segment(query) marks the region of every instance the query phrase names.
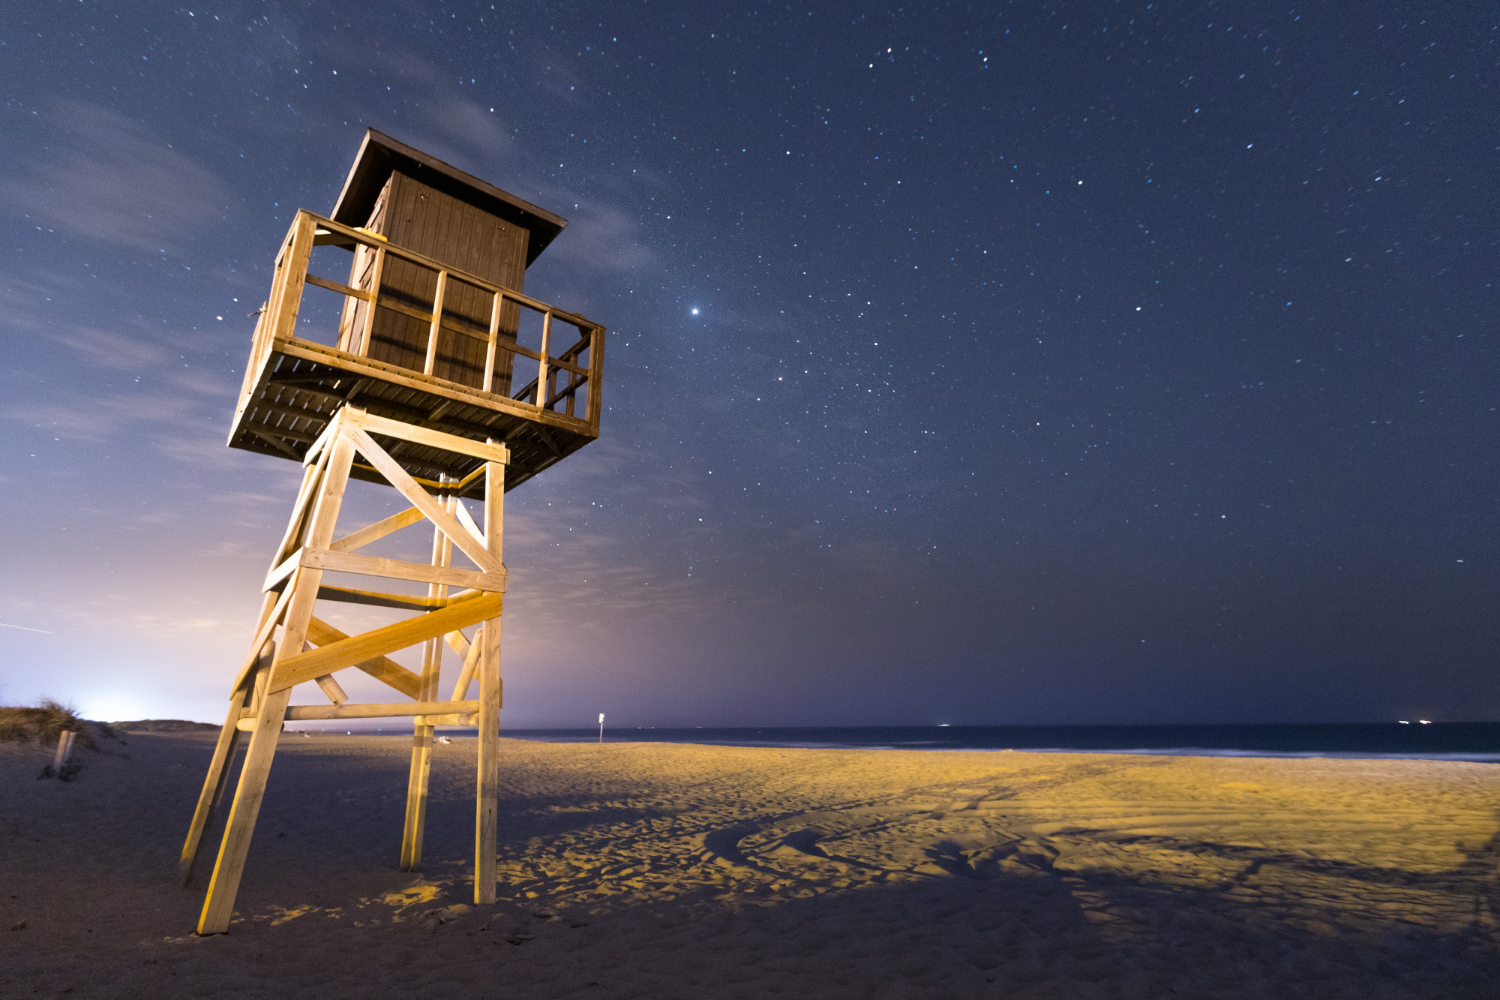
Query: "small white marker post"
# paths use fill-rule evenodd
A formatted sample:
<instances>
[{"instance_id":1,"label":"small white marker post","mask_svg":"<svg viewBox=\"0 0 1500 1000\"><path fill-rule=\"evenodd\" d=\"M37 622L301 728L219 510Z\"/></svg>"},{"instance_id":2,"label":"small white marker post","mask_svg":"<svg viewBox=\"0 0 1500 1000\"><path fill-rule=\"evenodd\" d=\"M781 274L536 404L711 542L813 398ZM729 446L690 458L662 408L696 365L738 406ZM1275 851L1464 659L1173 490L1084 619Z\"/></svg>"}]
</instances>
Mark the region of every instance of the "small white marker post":
<instances>
[{"instance_id":1,"label":"small white marker post","mask_svg":"<svg viewBox=\"0 0 1500 1000\"><path fill-rule=\"evenodd\" d=\"M54 770L60 771L70 758L74 744L76 733L71 730L65 730L59 736L59 740L53 763Z\"/></svg>"},{"instance_id":2,"label":"small white marker post","mask_svg":"<svg viewBox=\"0 0 1500 1000\"><path fill-rule=\"evenodd\" d=\"M599 715L599 725L600 729L599 734L599 740L598 742L602 744L602 737L605 718L605 714L601 712Z\"/></svg>"}]
</instances>

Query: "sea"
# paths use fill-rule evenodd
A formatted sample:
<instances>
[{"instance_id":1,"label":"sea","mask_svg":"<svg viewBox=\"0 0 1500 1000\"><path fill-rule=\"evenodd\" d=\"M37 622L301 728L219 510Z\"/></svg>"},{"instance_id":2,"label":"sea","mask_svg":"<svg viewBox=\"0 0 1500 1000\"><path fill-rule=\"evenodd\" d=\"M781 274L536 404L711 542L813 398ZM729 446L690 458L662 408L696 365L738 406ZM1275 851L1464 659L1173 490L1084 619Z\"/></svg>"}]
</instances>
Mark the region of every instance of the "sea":
<instances>
[{"instance_id":1,"label":"sea","mask_svg":"<svg viewBox=\"0 0 1500 1000\"><path fill-rule=\"evenodd\" d=\"M1418 759L1500 763L1500 722L1412 722L1406 723L1298 724L1251 724L923 726L687 728L603 728L603 742L664 742L756 747L882 749L954 751L1094 752L1202 756L1304 757ZM594 729L503 729L505 737L554 742L592 742L600 740L600 730Z\"/></svg>"}]
</instances>

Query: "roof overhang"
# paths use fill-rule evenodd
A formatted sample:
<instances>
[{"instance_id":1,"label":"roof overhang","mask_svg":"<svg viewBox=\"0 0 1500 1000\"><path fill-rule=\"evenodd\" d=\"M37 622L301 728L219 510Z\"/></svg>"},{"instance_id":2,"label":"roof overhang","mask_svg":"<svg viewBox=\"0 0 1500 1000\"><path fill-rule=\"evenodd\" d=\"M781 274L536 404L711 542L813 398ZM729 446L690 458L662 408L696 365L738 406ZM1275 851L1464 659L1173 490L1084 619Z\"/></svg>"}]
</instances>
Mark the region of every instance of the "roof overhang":
<instances>
[{"instance_id":1,"label":"roof overhang","mask_svg":"<svg viewBox=\"0 0 1500 1000\"><path fill-rule=\"evenodd\" d=\"M399 171L429 186L530 231L526 263L528 267L566 226L568 221L373 129L368 129L331 214L334 220L353 227L365 225L381 191L392 172Z\"/></svg>"}]
</instances>

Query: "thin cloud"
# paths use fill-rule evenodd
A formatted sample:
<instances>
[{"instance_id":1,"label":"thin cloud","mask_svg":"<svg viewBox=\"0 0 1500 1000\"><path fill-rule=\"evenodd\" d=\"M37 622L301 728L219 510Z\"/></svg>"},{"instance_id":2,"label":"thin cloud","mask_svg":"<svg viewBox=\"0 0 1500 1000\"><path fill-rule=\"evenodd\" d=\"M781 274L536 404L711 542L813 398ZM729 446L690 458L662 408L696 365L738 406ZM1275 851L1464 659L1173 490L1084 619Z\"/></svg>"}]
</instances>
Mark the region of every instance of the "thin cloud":
<instances>
[{"instance_id":1,"label":"thin cloud","mask_svg":"<svg viewBox=\"0 0 1500 1000\"><path fill-rule=\"evenodd\" d=\"M0 202L37 222L82 238L148 252L181 247L211 218L221 219L232 198L227 188L217 177L128 118L93 104L60 99L51 106L52 117L60 123L62 136L43 153L30 157L13 177L0 180Z\"/></svg>"},{"instance_id":2,"label":"thin cloud","mask_svg":"<svg viewBox=\"0 0 1500 1000\"><path fill-rule=\"evenodd\" d=\"M107 440L125 429L145 426L180 425L195 421L193 409L179 394L150 392L130 393L93 393L78 391L65 397L65 402L9 406L0 411L0 415L13 422L36 428L70 440L97 441Z\"/></svg>"},{"instance_id":3,"label":"thin cloud","mask_svg":"<svg viewBox=\"0 0 1500 1000\"><path fill-rule=\"evenodd\" d=\"M42 331L60 346L73 352L97 368L110 371L129 372L143 372L154 371L174 358L167 345L150 339L141 334L128 334L87 326L71 328L52 328Z\"/></svg>"},{"instance_id":4,"label":"thin cloud","mask_svg":"<svg viewBox=\"0 0 1500 1000\"><path fill-rule=\"evenodd\" d=\"M382 47L380 64L409 91L416 91L423 112L419 120L385 123L388 116L373 102L352 110L342 109L340 115L355 115L406 143L568 218L568 230L547 250L547 260L605 274L641 272L655 265L655 257L639 238L637 221L617 208L523 170L518 145L503 116L482 103L464 96L453 72L414 55ZM545 85L565 94L580 81L566 66L566 59L560 52L533 55L533 68ZM342 37L323 46L330 55L364 59L367 50L359 40Z\"/></svg>"},{"instance_id":5,"label":"thin cloud","mask_svg":"<svg viewBox=\"0 0 1500 1000\"><path fill-rule=\"evenodd\" d=\"M552 262L576 266L603 273L632 273L645 271L654 264L654 255L637 237L637 225L631 217L616 208L580 199L571 213L568 229L547 251Z\"/></svg>"}]
</instances>

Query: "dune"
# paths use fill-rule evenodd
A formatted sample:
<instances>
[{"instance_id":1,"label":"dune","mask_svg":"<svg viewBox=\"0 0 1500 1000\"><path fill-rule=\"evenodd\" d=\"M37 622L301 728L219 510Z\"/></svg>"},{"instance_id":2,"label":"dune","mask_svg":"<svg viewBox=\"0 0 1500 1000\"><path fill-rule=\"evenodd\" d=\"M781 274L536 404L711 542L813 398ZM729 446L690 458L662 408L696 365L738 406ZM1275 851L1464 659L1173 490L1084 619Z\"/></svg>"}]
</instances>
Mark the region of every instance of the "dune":
<instances>
[{"instance_id":1,"label":"dune","mask_svg":"<svg viewBox=\"0 0 1500 1000\"><path fill-rule=\"evenodd\" d=\"M212 733L137 733L87 756L74 782L36 780L49 751L35 745L0 744L0 996L124 997L736 997L1456 997L1500 996L1500 767L1454 762L755 748L640 743L595 745L503 740L498 904L469 906L475 741L464 735L435 747L424 872L402 875L397 869L409 739L391 736L284 733L229 934L203 939L191 934L203 892L175 884L176 859L212 744Z\"/></svg>"}]
</instances>

